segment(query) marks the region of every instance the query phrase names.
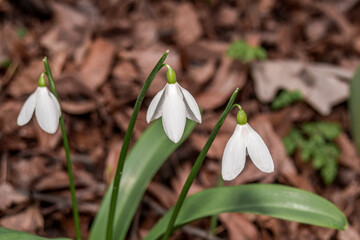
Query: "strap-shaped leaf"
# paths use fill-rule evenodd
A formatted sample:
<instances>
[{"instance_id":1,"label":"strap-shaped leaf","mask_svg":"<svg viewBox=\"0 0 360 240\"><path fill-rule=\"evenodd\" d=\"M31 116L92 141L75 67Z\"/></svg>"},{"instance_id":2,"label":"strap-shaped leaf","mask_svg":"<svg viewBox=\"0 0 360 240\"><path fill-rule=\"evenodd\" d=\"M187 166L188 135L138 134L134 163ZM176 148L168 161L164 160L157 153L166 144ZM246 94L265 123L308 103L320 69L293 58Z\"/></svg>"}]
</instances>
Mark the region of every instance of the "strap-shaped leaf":
<instances>
[{"instance_id":1,"label":"strap-shaped leaf","mask_svg":"<svg viewBox=\"0 0 360 240\"><path fill-rule=\"evenodd\" d=\"M145 191L148 184L158 170L172 153L176 150L189 135L197 124L188 120L186 126L182 139L176 144L172 143L165 134L163 129L161 120L157 120L151 124L138 140L127 157L125 163L121 184L118 197L118 201L115 215L113 239L124 239L140 201ZM91 229L89 240L97 240L105 238L106 225L109 208L111 194L108 190L104 197L98 213Z\"/></svg>"},{"instance_id":2,"label":"strap-shaped leaf","mask_svg":"<svg viewBox=\"0 0 360 240\"><path fill-rule=\"evenodd\" d=\"M17 231L5 228L0 227L0 240L51 240L48 238L46 238L34 235L24 232ZM67 238L58 238L56 239L51 239L54 240L71 240Z\"/></svg>"},{"instance_id":3,"label":"strap-shaped leaf","mask_svg":"<svg viewBox=\"0 0 360 240\"><path fill-rule=\"evenodd\" d=\"M356 71L354 76L351 81L350 90L349 106L351 125L351 132L353 137L355 141L356 146L359 152L360 152L360 109L359 105L360 101L360 67L358 67Z\"/></svg>"},{"instance_id":4,"label":"strap-shaped leaf","mask_svg":"<svg viewBox=\"0 0 360 240\"><path fill-rule=\"evenodd\" d=\"M225 187L221 187L205 190L190 196L186 199L176 221L175 227L179 227L190 222L204 217L227 212L242 212L266 215L281 219L288 220L335 229L344 230L347 225L347 220L343 213L333 204L327 200L315 194L295 188L281 185L271 184L250 184L248 185ZM172 209L164 215L146 237L145 240L154 240L160 237L164 233L171 215Z\"/></svg>"}]
</instances>

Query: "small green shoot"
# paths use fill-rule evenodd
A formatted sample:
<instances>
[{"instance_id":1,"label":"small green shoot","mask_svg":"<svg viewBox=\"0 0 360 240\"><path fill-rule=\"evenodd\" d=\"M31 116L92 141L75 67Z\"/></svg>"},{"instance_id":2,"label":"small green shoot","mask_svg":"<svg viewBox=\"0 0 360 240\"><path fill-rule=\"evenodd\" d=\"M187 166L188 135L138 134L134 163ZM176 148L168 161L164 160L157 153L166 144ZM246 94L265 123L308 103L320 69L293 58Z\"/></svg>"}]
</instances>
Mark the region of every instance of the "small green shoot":
<instances>
[{"instance_id":1,"label":"small green shoot","mask_svg":"<svg viewBox=\"0 0 360 240\"><path fill-rule=\"evenodd\" d=\"M286 90L285 91L281 91L279 95L275 98L271 104L271 108L274 110L279 110L294 103L302 100L303 98L302 92L298 90L294 90L290 91Z\"/></svg>"},{"instance_id":2,"label":"small green shoot","mask_svg":"<svg viewBox=\"0 0 360 240\"><path fill-rule=\"evenodd\" d=\"M26 28L22 27L20 27L16 29L16 33L19 39L23 39L27 36L28 32Z\"/></svg>"},{"instance_id":3,"label":"small green shoot","mask_svg":"<svg viewBox=\"0 0 360 240\"><path fill-rule=\"evenodd\" d=\"M12 62L11 61L10 59L6 58L4 60L3 58L0 62L0 68L2 69L6 69L10 67Z\"/></svg>"},{"instance_id":4,"label":"small green shoot","mask_svg":"<svg viewBox=\"0 0 360 240\"><path fill-rule=\"evenodd\" d=\"M289 156L294 154L298 148L301 152L301 160L308 163L312 158L312 166L315 170L319 171L323 181L326 185L330 185L335 179L337 175L338 165L338 160L340 152L334 141L339 135L341 131L340 125L336 123L322 122L315 122L311 123L306 123L302 125L301 129L293 128L283 140L284 145Z\"/></svg>"},{"instance_id":5,"label":"small green shoot","mask_svg":"<svg viewBox=\"0 0 360 240\"><path fill-rule=\"evenodd\" d=\"M255 46L255 47L250 45L243 40L237 40L230 45L226 52L226 54L229 58L241 61L244 63L246 63L250 62L254 60L262 60L267 58L267 53L265 49L259 46Z\"/></svg>"},{"instance_id":6,"label":"small green shoot","mask_svg":"<svg viewBox=\"0 0 360 240\"><path fill-rule=\"evenodd\" d=\"M360 154L360 110L359 106L360 100L360 67L358 67L351 81L350 87L349 108L350 117L351 123L351 134L355 142L358 151Z\"/></svg>"}]
</instances>

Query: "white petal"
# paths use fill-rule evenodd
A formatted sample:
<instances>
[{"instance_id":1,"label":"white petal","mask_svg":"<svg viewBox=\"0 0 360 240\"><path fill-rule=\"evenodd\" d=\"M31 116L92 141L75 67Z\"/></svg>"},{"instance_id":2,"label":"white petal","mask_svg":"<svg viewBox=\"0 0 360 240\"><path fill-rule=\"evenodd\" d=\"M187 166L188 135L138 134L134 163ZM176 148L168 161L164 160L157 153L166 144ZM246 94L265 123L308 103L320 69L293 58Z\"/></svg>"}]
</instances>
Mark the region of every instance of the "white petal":
<instances>
[{"instance_id":1,"label":"white petal","mask_svg":"<svg viewBox=\"0 0 360 240\"><path fill-rule=\"evenodd\" d=\"M170 140L176 143L180 140L183 134L186 122L186 110L181 91L175 84L168 84L168 85L164 93L164 101L162 107L162 121L165 133L166 133Z\"/></svg>"},{"instance_id":2,"label":"white petal","mask_svg":"<svg viewBox=\"0 0 360 240\"><path fill-rule=\"evenodd\" d=\"M59 122L59 112L58 107L53 101L50 95L50 94L49 90L45 87L41 87L38 94L38 100L36 106L35 114L40 127L46 132L51 134L56 132Z\"/></svg>"},{"instance_id":3,"label":"white petal","mask_svg":"<svg viewBox=\"0 0 360 240\"><path fill-rule=\"evenodd\" d=\"M58 112L58 116L60 119L61 114L61 110L60 105L57 99L53 93L49 91L49 93L54 105L56 108L57 114Z\"/></svg>"},{"instance_id":4,"label":"white petal","mask_svg":"<svg viewBox=\"0 0 360 240\"><path fill-rule=\"evenodd\" d=\"M147 112L146 119L147 123L149 123L154 120L158 118L162 115L162 105L164 97L163 96L164 91L167 86L167 84L162 90L157 93L153 99L150 104Z\"/></svg>"},{"instance_id":5,"label":"white petal","mask_svg":"<svg viewBox=\"0 0 360 240\"><path fill-rule=\"evenodd\" d=\"M29 122L34 112L36 104L37 98L37 93L39 88L37 88L35 92L31 94L25 102L18 116L17 120L17 124L20 126L22 126Z\"/></svg>"},{"instance_id":6,"label":"white petal","mask_svg":"<svg viewBox=\"0 0 360 240\"><path fill-rule=\"evenodd\" d=\"M180 88L184 96L184 101L186 106L186 110L187 118L200 123L202 122L201 115L198 104L196 102L194 98L187 90L183 88L177 83L176 83Z\"/></svg>"},{"instance_id":7,"label":"white petal","mask_svg":"<svg viewBox=\"0 0 360 240\"><path fill-rule=\"evenodd\" d=\"M224 180L228 181L232 180L237 176L238 176L243 169L245 164L246 156L246 147L245 142L243 136L243 126L237 125L233 134L229 140L225 148L222 160L222 176Z\"/></svg>"},{"instance_id":8,"label":"white petal","mask_svg":"<svg viewBox=\"0 0 360 240\"><path fill-rule=\"evenodd\" d=\"M258 133L254 130L253 130L249 124L245 124L248 129L247 144L247 149L250 156L250 157L257 168L264 172L269 173L274 171L274 164L270 153L266 145Z\"/></svg>"}]
</instances>

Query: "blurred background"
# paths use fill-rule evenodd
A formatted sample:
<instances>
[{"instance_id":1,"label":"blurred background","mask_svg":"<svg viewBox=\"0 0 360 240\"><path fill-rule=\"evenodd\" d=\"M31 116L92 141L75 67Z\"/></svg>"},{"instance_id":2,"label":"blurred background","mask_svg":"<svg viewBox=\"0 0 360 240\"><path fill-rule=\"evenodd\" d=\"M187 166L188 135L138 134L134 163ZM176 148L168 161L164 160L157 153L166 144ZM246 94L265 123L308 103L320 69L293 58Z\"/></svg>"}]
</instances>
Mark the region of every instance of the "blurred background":
<instances>
[{"instance_id":1,"label":"blurred background","mask_svg":"<svg viewBox=\"0 0 360 240\"><path fill-rule=\"evenodd\" d=\"M83 236L86 238L108 184L113 176L122 142L137 95L148 74L165 51L171 49L166 62L175 69L179 83L191 92L203 110L203 121L162 167L150 184L139 207L128 235L128 239L141 239L167 209L174 205L194 161L201 150L236 86L240 88L238 101L247 113L250 124L258 131L271 151L275 164L275 172L271 174L261 173L249 160L240 176L225 185L236 185L256 182L286 184L316 193L335 203L348 217L349 227L343 232L250 214L220 214L216 237L208 237L209 218L197 221L175 233L172 239L341 239L360 239L360 158L350 131L350 118L347 102L350 95L350 81L360 60L360 0L327 1L297 0L197 0L193 1L99 0L10 0L0 0L0 225L49 237L74 236L68 180L60 130L54 135L45 134L34 119L22 128L17 126L16 119L24 100L37 88L37 79L44 70L42 60L47 55L54 75L68 132L76 182ZM197 180L191 189L191 193L215 186L219 175L223 150L236 125L236 110L229 115L208 154ZM145 120L146 110L152 98L166 83L166 71L162 69L149 89L135 127L133 143L148 126Z\"/></svg>"}]
</instances>

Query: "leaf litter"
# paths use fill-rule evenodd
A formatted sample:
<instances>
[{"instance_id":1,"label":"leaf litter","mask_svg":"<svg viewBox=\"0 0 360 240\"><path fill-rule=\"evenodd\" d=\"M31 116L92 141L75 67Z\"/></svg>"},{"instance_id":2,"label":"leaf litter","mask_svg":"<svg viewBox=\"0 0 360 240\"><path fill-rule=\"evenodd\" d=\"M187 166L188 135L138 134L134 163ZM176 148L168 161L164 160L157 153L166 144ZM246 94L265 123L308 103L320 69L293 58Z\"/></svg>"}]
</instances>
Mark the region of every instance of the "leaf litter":
<instances>
[{"instance_id":1,"label":"leaf litter","mask_svg":"<svg viewBox=\"0 0 360 240\"><path fill-rule=\"evenodd\" d=\"M142 2L138 1L78 1L50 2L40 6L35 0L28 0L34 4L24 5L17 1L6 1L0 9L0 16L5 16L0 33L0 63L5 59L18 66L11 71L0 66L1 91L0 98L0 137L1 159L8 158L6 165L2 164L0 190L9 193L0 197L0 225L6 227L16 226L20 230L36 233L48 237L73 236L70 194L67 185L65 158L59 133L49 137L41 133L35 121L19 129L14 122L22 103L35 88L37 79L43 70L42 59L47 54L54 74L63 109L69 137L80 206L80 219L84 236L88 234L89 228L116 167L117 153L126 130L137 94L156 61L166 49L171 49L167 61L176 71L179 82L193 94L203 110L203 124L197 126L194 132L178 151L174 153L149 185L131 232L131 238L140 240L165 211L174 204L194 160L202 148L235 87L240 87L239 102L248 114L250 123L265 140L276 164L274 174L268 175L259 172L248 160L243 172L231 185L258 182L287 184L314 192L334 201L350 220L346 231L341 232L249 214L220 214L216 238L223 239L359 239L360 219L359 155L349 135L350 127L346 104L349 80L360 59L359 34L356 27L360 21L358 14L360 4L358 0L330 1L296 1L286 0L280 3L274 0L216 1L179 2L173 1ZM307 121L338 121L342 127L341 135L335 140L340 150L339 173L332 186L323 185L317 173L296 154L292 158L287 155L281 139L293 128ZM235 113L231 112L209 152L191 193L216 185L220 170L223 149L235 126ZM225 53L231 43L241 38L252 46L262 46L267 52L268 60L246 64L226 58ZM147 127L145 120L146 109L152 98L165 84L165 71L161 70L155 79L145 99L134 132L133 143ZM271 103L280 90L297 88L306 96L304 102L296 103L277 111L271 111ZM210 222L208 218L197 221L177 232L173 239L198 239L207 234ZM25 38L17 37L18 28L26 28Z\"/></svg>"}]
</instances>

